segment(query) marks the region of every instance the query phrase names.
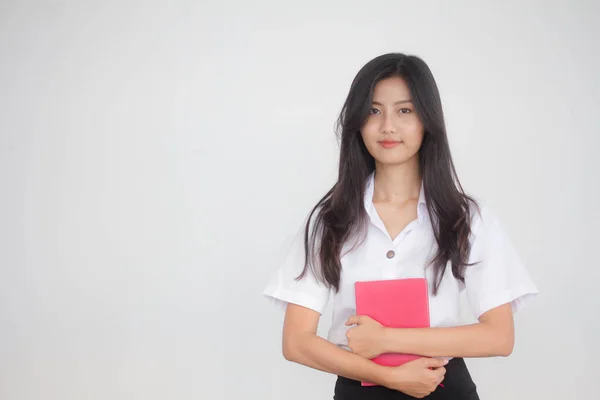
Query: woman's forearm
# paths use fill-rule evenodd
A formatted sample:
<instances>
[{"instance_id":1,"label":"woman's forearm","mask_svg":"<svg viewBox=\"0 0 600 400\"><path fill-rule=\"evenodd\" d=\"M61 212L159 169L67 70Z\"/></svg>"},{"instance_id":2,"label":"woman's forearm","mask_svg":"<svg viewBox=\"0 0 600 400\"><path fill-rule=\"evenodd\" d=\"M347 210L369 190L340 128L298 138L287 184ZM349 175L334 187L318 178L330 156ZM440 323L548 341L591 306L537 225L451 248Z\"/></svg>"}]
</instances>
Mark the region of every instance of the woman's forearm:
<instances>
[{"instance_id":1,"label":"woman's forearm","mask_svg":"<svg viewBox=\"0 0 600 400\"><path fill-rule=\"evenodd\" d=\"M393 352L415 354L430 357L479 357L508 356L512 352L514 340L514 333L506 329L499 329L495 326L482 323L456 327L403 329L385 328L382 337L382 346L386 352Z\"/></svg>"},{"instance_id":2,"label":"woman's forearm","mask_svg":"<svg viewBox=\"0 0 600 400\"><path fill-rule=\"evenodd\" d=\"M301 364L319 370L352 379L387 386L389 377L389 372L390 368L382 366L343 349L332 343L312 333L298 333L284 342L284 356L287 360Z\"/></svg>"}]
</instances>

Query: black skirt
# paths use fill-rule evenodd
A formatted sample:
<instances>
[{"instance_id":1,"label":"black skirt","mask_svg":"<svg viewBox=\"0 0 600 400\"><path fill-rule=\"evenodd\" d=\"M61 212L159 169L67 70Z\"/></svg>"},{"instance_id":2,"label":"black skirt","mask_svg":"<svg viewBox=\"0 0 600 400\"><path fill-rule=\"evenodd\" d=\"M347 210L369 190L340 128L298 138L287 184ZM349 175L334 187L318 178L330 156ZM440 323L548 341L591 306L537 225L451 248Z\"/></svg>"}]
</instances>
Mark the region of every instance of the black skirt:
<instances>
[{"instance_id":1,"label":"black skirt","mask_svg":"<svg viewBox=\"0 0 600 400\"><path fill-rule=\"evenodd\" d=\"M462 358L454 358L445 366L446 372L442 387L438 386L436 390L429 395L424 399L437 400L480 400L476 390L476 386L472 380L466 365ZM382 386L361 386L361 382L338 376L334 393L334 400L391 400L414 399L414 397L408 395Z\"/></svg>"}]
</instances>

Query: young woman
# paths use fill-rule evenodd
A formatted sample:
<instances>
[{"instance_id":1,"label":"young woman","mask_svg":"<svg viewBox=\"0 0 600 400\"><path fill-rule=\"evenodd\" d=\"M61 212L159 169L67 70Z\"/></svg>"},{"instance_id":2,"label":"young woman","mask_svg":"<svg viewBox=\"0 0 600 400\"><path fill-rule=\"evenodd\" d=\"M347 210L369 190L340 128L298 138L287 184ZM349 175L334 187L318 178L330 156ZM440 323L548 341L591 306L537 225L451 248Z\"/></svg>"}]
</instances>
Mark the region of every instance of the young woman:
<instances>
[{"instance_id":1,"label":"young woman","mask_svg":"<svg viewBox=\"0 0 600 400\"><path fill-rule=\"evenodd\" d=\"M508 356L512 352L514 340L513 313L537 290L497 219L489 209L465 194L456 175L449 148L440 98L435 80L425 62L418 57L395 53L380 56L367 63L355 77L340 116L341 144L338 180L312 211L281 266L263 293L286 308L283 332L283 354L286 359L338 376L334 392L335 400L431 398L435 399L479 399L462 357ZM367 316L355 315L354 282L359 281L409 278L426 278L429 286L430 328L400 329L386 328ZM369 360L375 356L390 352L417 354L424 357L397 367L383 367ZM327 340L316 335L320 316L329 300L333 292L333 319ZM459 295L464 290L478 323L461 325ZM373 382L378 386L361 386L361 381Z\"/></svg>"}]
</instances>

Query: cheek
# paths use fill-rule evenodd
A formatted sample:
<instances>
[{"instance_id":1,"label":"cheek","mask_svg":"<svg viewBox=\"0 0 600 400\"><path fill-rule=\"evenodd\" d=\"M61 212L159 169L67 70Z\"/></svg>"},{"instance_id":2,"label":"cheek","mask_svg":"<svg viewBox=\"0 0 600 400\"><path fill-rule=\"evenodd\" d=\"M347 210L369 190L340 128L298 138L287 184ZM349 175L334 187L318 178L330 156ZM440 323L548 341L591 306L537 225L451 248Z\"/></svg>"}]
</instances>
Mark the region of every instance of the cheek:
<instances>
[{"instance_id":1,"label":"cheek","mask_svg":"<svg viewBox=\"0 0 600 400\"><path fill-rule=\"evenodd\" d=\"M418 131L414 132L409 133L411 134L406 135L404 140L405 142L413 147L420 147L421 144L423 139L423 132L421 131Z\"/></svg>"},{"instance_id":2,"label":"cheek","mask_svg":"<svg viewBox=\"0 0 600 400\"><path fill-rule=\"evenodd\" d=\"M361 130L361 134L363 141L367 147L371 146L378 141L379 133L376 127L375 127L371 124L366 124Z\"/></svg>"},{"instance_id":3,"label":"cheek","mask_svg":"<svg viewBox=\"0 0 600 400\"><path fill-rule=\"evenodd\" d=\"M406 144L410 145L412 147L420 147L424 136L424 131L423 127L421 123L417 121L409 126L406 127L403 137Z\"/></svg>"}]
</instances>

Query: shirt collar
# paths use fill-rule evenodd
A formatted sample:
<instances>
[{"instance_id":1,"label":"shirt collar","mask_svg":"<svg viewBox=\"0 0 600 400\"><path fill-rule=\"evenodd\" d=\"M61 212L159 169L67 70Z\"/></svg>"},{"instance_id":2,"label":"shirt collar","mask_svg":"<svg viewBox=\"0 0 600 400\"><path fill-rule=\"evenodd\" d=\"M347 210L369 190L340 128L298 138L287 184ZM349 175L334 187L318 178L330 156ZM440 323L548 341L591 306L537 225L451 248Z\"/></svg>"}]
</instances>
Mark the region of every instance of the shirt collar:
<instances>
[{"instance_id":1,"label":"shirt collar","mask_svg":"<svg viewBox=\"0 0 600 400\"><path fill-rule=\"evenodd\" d=\"M364 205L368 215L372 218L376 213L373 202L374 186L374 177L375 173L372 172L367 179L364 195ZM421 182L420 194L419 195L417 210L417 215L419 223L421 223L428 217L428 213L425 195L423 182Z\"/></svg>"}]
</instances>

